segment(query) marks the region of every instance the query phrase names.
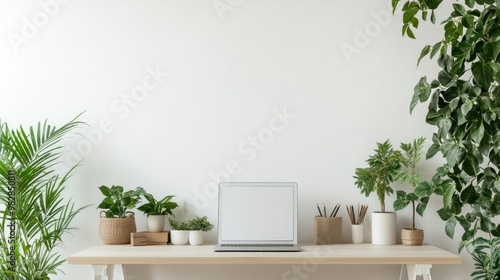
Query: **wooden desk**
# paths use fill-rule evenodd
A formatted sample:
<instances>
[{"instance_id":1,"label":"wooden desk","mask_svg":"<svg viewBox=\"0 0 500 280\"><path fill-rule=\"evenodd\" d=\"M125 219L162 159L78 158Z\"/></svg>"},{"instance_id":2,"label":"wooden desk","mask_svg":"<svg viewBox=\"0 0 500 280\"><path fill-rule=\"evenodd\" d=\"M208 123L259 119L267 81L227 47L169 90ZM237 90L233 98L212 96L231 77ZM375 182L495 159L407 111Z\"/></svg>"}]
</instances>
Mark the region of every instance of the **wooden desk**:
<instances>
[{"instance_id":1,"label":"wooden desk","mask_svg":"<svg viewBox=\"0 0 500 280\"><path fill-rule=\"evenodd\" d=\"M413 246L391 245L353 244L338 244L336 245L301 245L301 252L213 252L213 245L192 246L188 245L166 245L144 246L118 245L107 245L91 247L68 257L68 264L77 264L92 265L94 269L94 280L111 280L112 266L116 264L221 264L303 264L313 262L317 264L376 264L380 265L393 264L407 265L408 279L415 280L417 275L422 275L426 279L431 279L430 270L432 264L461 264L461 257L431 245Z\"/></svg>"}]
</instances>

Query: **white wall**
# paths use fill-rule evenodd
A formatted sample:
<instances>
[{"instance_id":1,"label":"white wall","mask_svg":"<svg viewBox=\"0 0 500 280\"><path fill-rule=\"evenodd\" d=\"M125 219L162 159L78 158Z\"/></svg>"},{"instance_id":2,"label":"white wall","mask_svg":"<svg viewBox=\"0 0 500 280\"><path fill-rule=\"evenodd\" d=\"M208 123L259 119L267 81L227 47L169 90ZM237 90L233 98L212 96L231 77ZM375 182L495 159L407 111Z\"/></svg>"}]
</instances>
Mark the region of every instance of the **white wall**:
<instances>
[{"instance_id":1,"label":"white wall","mask_svg":"<svg viewBox=\"0 0 500 280\"><path fill-rule=\"evenodd\" d=\"M298 181L300 188L299 234L301 243L312 242L312 223L316 203L369 203L372 210L379 206L375 197L365 198L354 185L354 168L365 166L365 161L377 142L389 138L396 144L422 136L431 137L434 128L424 122L425 105L419 105L412 116L407 112L414 85L422 75L435 75L437 67L426 59L417 69L416 61L422 47L439 40L442 27L425 25L417 32L417 41L400 37L401 15L389 16L389 0L336 1L262 0L171 1L93 0L26 1L2 0L0 4L0 105L1 119L13 125L29 125L47 119L58 126L86 110L81 119L90 125L83 132L84 136L67 142L71 150L64 161L68 165L81 158L83 162L72 179L68 194L79 205L91 205L75 221L78 231L66 238L64 253L68 255L101 242L97 236L98 214L96 207L102 198L98 190L99 185L120 184L128 188L141 186L158 196L173 194L182 207L174 213L179 217L206 215L216 223L217 202L214 196L214 184L220 180L249 181ZM291 266L202 266L198 269L185 266L130 266L125 269L130 279L280 279ZM385 279L398 277L400 267L322 266L307 275L308 279ZM444 225L435 212L440 206L436 198L430 203L425 219L418 217L417 224L425 229L426 242L456 252L459 240L451 240L444 235ZM464 265L436 265L432 270L435 279L468 279L473 267L471 257L462 253ZM64 265L66 274L53 279L91 279L91 267ZM407 210L399 213L399 225L408 225L411 213ZM427 176L440 163L435 160L424 165ZM139 213L137 219L139 230L145 230L145 217ZM225 176L227 163L239 165L232 174ZM348 223L344 221L344 242L350 242ZM206 235L207 241L216 242L216 230ZM369 218L365 237L369 241ZM261 138L257 144L250 141Z\"/></svg>"}]
</instances>

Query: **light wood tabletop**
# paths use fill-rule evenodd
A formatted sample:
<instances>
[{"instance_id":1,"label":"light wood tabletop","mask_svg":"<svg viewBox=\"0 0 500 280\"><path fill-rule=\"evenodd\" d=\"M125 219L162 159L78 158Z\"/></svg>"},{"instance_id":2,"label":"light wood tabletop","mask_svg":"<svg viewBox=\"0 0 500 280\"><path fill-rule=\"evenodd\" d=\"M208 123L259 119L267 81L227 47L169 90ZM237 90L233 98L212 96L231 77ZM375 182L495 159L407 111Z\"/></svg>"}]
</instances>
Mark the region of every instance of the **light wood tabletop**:
<instances>
[{"instance_id":1,"label":"light wood tabletop","mask_svg":"<svg viewBox=\"0 0 500 280\"><path fill-rule=\"evenodd\" d=\"M193 246L189 245L154 245L142 246L120 245L106 245L90 247L68 257L68 264L110 265L115 264L300 264L313 261L318 264L457 264L461 263L461 257L432 245L411 246L395 245L349 244L323 245L309 245L303 244L300 252L213 252L214 245Z\"/></svg>"}]
</instances>

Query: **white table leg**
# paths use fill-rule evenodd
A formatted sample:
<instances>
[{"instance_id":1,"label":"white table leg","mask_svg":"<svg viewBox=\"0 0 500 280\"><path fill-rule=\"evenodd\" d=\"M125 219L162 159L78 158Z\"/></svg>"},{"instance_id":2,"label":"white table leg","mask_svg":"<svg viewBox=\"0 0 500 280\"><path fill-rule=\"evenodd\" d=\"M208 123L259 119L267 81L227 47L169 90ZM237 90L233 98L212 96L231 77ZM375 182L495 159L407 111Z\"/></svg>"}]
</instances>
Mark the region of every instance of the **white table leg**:
<instances>
[{"instance_id":1,"label":"white table leg","mask_svg":"<svg viewBox=\"0 0 500 280\"><path fill-rule=\"evenodd\" d=\"M92 265L93 270L94 274L94 280L108 280L108 266L106 265Z\"/></svg>"},{"instance_id":2,"label":"white table leg","mask_svg":"<svg viewBox=\"0 0 500 280\"><path fill-rule=\"evenodd\" d=\"M423 280L431 280L431 276L430 269L433 266L429 264L407 264L407 268L408 278L410 280L416 280L416 276L419 275L423 276Z\"/></svg>"}]
</instances>

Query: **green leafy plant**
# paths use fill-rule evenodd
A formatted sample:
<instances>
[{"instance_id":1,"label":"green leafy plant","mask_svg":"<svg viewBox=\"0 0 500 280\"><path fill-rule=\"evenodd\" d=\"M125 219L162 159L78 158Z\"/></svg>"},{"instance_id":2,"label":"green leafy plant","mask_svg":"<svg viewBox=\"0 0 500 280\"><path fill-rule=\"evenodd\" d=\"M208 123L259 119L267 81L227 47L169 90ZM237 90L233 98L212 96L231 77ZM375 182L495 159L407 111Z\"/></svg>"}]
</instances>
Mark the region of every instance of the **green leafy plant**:
<instances>
[{"instance_id":1,"label":"green leafy plant","mask_svg":"<svg viewBox=\"0 0 500 280\"><path fill-rule=\"evenodd\" d=\"M486 238L479 237L472 242L473 250L471 254L475 263L475 272L472 273L472 279L475 280L487 279L496 280L500 279L500 238L493 238L490 240L484 239Z\"/></svg>"},{"instance_id":2,"label":"green leafy plant","mask_svg":"<svg viewBox=\"0 0 500 280\"><path fill-rule=\"evenodd\" d=\"M64 193L71 175L75 171L76 165L60 175L57 170L61 170L62 158L64 150L61 142L70 135L72 131L83 124L77 117L59 128L52 127L46 121L26 130L22 126L17 129L10 129L6 123L0 124L0 202L7 207L0 209L0 271L1 279L29 280L48 280L50 275L55 275L62 271L58 267L66 261L61 255L62 239L64 235L72 230L71 223L83 208L76 208L71 199L64 198Z\"/></svg>"},{"instance_id":3,"label":"green leafy plant","mask_svg":"<svg viewBox=\"0 0 500 280\"><path fill-rule=\"evenodd\" d=\"M207 216L203 216L205 217L196 217L188 221L189 229L189 230L198 231L202 231L206 232L212 230L214 226L214 225L209 222Z\"/></svg>"},{"instance_id":4,"label":"green leafy plant","mask_svg":"<svg viewBox=\"0 0 500 280\"><path fill-rule=\"evenodd\" d=\"M176 221L172 219L169 218L169 222L173 230L190 230L190 225L188 221Z\"/></svg>"},{"instance_id":5,"label":"green leafy plant","mask_svg":"<svg viewBox=\"0 0 500 280\"><path fill-rule=\"evenodd\" d=\"M412 225L411 230L415 230L415 220L416 212L422 217L429 200L429 197L425 197L421 198L417 195L421 188L425 189L427 182L421 182L421 175L417 170L417 166L420 162L423 148L426 139L422 137L414 140L412 143L401 143L401 149L404 153L402 163L404 167L398 177L400 181L408 183L414 190L413 192L406 192L402 190L396 191L397 197L393 204L394 211L398 211L404 209L411 203L412 207Z\"/></svg>"},{"instance_id":6,"label":"green leafy plant","mask_svg":"<svg viewBox=\"0 0 500 280\"><path fill-rule=\"evenodd\" d=\"M146 192L143 188L139 187L133 190L124 191L124 188L121 186L115 186L109 187L102 185L99 189L105 197L101 203L99 204L97 208L106 210L105 213L106 218L125 218L128 210L134 208L136 204L140 202L140 196L146 194Z\"/></svg>"},{"instance_id":7,"label":"green leafy plant","mask_svg":"<svg viewBox=\"0 0 500 280\"><path fill-rule=\"evenodd\" d=\"M426 122L437 127L437 131L432 138L433 143L427 152L427 159L439 153L446 159L446 163L437 169L432 181L421 189L421 197L429 196L434 194L442 197L442 207L438 211L439 216L445 223L445 233L453 239L457 223L464 229L458 251L470 246L483 235L488 237L491 243L500 236L500 226L497 219L500 214L500 77L500 24L499 1L488 0L453 1L450 16L442 22L443 28L443 38L434 44L425 46L420 53L417 64L425 57L436 58L441 69L437 76L429 82L427 76L421 77L415 88L410 107L410 113L419 102L428 103ZM395 11L399 2L403 2L403 33L413 38L408 32L408 22L417 29L419 18L427 21L427 13L439 7L442 1L418 0L391 0ZM489 255L487 252L479 253L486 248L482 246L472 254L479 260ZM435 23L435 17L430 20Z\"/></svg>"},{"instance_id":8,"label":"green leafy plant","mask_svg":"<svg viewBox=\"0 0 500 280\"><path fill-rule=\"evenodd\" d=\"M377 143L377 149L375 149L375 154L371 155L367 161L369 166L366 168L357 168L355 171L355 177L356 181L355 183L362 193L368 196L374 192L377 194L381 208L381 212L385 212L385 196L393 193L394 191L391 185L397 178L397 177L400 172L403 158L401 152L393 149L392 144L387 140L383 143Z\"/></svg>"},{"instance_id":9,"label":"green leafy plant","mask_svg":"<svg viewBox=\"0 0 500 280\"><path fill-rule=\"evenodd\" d=\"M169 195L160 200L156 200L152 194L147 193L143 196L148 202L144 204L137 208L139 210L143 212L148 216L153 215L167 215L176 216L172 212L172 210L178 207L178 203L171 201L175 196Z\"/></svg>"}]
</instances>

